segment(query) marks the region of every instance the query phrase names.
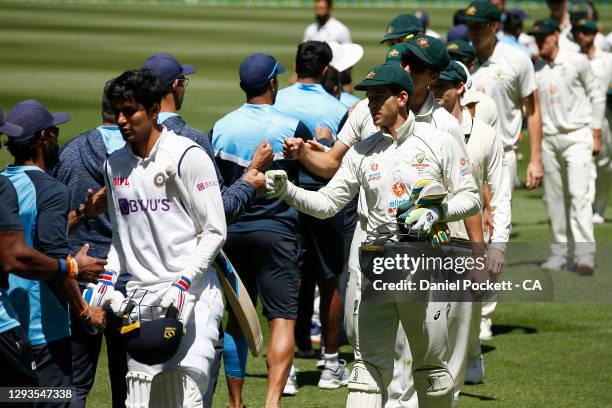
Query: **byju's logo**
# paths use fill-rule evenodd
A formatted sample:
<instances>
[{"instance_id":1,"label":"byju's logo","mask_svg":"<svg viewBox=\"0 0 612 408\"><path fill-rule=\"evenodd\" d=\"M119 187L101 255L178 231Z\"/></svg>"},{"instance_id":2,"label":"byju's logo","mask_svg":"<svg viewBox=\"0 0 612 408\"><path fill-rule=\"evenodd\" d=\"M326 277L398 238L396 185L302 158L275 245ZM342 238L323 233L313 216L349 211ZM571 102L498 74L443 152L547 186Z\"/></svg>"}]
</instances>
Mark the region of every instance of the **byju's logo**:
<instances>
[{"instance_id":1,"label":"byju's logo","mask_svg":"<svg viewBox=\"0 0 612 408\"><path fill-rule=\"evenodd\" d=\"M170 200L167 198L161 198L130 200L123 198L118 199L119 210L122 215L128 215L135 212L142 211L153 212L157 211L161 211L166 212L170 210Z\"/></svg>"}]
</instances>

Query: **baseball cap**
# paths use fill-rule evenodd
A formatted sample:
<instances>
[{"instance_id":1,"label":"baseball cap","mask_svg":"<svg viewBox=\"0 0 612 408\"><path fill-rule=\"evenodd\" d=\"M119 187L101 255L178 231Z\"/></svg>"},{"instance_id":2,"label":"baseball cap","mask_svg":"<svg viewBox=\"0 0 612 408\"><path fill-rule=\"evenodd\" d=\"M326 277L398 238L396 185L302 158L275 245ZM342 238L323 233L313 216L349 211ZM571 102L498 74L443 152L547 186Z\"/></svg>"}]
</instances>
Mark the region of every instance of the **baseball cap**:
<instances>
[{"instance_id":1,"label":"baseball cap","mask_svg":"<svg viewBox=\"0 0 612 408\"><path fill-rule=\"evenodd\" d=\"M458 24L451 28L447 33L447 41L461 40L468 41L469 41L468 30L468 29L467 25L463 24Z\"/></svg>"},{"instance_id":2,"label":"baseball cap","mask_svg":"<svg viewBox=\"0 0 612 408\"><path fill-rule=\"evenodd\" d=\"M183 324L174 317L166 317L141 323L136 328L132 330L122 332L126 339L126 348L129 355L135 360L141 363L149 365L160 364L169 360L177 353L183 334Z\"/></svg>"},{"instance_id":3,"label":"baseball cap","mask_svg":"<svg viewBox=\"0 0 612 408\"><path fill-rule=\"evenodd\" d=\"M244 60L240 65L239 69L240 81L240 85L242 89L255 89L265 86L270 79L276 74L286 72L282 65L278 63L274 57L260 53L255 53Z\"/></svg>"},{"instance_id":4,"label":"baseball cap","mask_svg":"<svg viewBox=\"0 0 612 408\"><path fill-rule=\"evenodd\" d=\"M487 1L473 1L465 10L465 14L460 17L460 21L464 23L478 22L482 22L501 21L501 12L499 8L494 4Z\"/></svg>"},{"instance_id":5,"label":"baseball cap","mask_svg":"<svg viewBox=\"0 0 612 408\"><path fill-rule=\"evenodd\" d=\"M533 25L531 30L527 33L530 35L547 35L561 30L557 21L551 18L545 18L536 21Z\"/></svg>"},{"instance_id":6,"label":"baseball cap","mask_svg":"<svg viewBox=\"0 0 612 408\"><path fill-rule=\"evenodd\" d=\"M355 90L366 91L368 87L384 85L395 85L408 92L409 95L412 95L414 86L411 76L396 62L390 62L376 67L370 71L360 83L355 86Z\"/></svg>"},{"instance_id":7,"label":"baseball cap","mask_svg":"<svg viewBox=\"0 0 612 408\"><path fill-rule=\"evenodd\" d=\"M50 113L46 107L36 100L30 99L17 104L12 108L7 117L7 121L22 127L22 131L17 135L12 136L7 133L16 143L24 142L32 138L36 132L68 121L70 120L70 115L64 112Z\"/></svg>"},{"instance_id":8,"label":"baseball cap","mask_svg":"<svg viewBox=\"0 0 612 408\"><path fill-rule=\"evenodd\" d=\"M141 67L141 69L148 69L155 73L165 83L171 83L179 77L185 75L191 74L196 72L196 68L188 64L180 64L178 60L171 54L164 52L157 52L146 60Z\"/></svg>"},{"instance_id":9,"label":"baseball cap","mask_svg":"<svg viewBox=\"0 0 612 408\"><path fill-rule=\"evenodd\" d=\"M597 24L594 20L590 20L585 18L583 18L571 23L574 29L585 29L593 32L597 32L598 28Z\"/></svg>"},{"instance_id":10,"label":"baseball cap","mask_svg":"<svg viewBox=\"0 0 612 408\"><path fill-rule=\"evenodd\" d=\"M340 44L336 42L330 42L328 43L332 51L333 58L329 65L335 68L339 72L345 71L359 62L363 56L364 51L362 45L351 43L346 43Z\"/></svg>"},{"instance_id":11,"label":"baseball cap","mask_svg":"<svg viewBox=\"0 0 612 408\"><path fill-rule=\"evenodd\" d=\"M588 4L584 3L574 2L568 6L568 10L570 18L570 22L573 26L575 21L582 19L588 19L591 13L591 9Z\"/></svg>"},{"instance_id":12,"label":"baseball cap","mask_svg":"<svg viewBox=\"0 0 612 408\"><path fill-rule=\"evenodd\" d=\"M417 17L411 14L400 14L393 18L389 23L387 27L386 33L380 43L383 43L390 40L401 38L419 33L425 31L423 26Z\"/></svg>"},{"instance_id":13,"label":"baseball cap","mask_svg":"<svg viewBox=\"0 0 612 408\"><path fill-rule=\"evenodd\" d=\"M0 132L1 134L5 134L11 137L16 137L20 136L23 130L21 126L5 121L3 113L1 109L0 110Z\"/></svg>"},{"instance_id":14,"label":"baseball cap","mask_svg":"<svg viewBox=\"0 0 612 408\"><path fill-rule=\"evenodd\" d=\"M446 69L440 73L439 79L446 81L451 81L455 83L460 82L467 82L468 77L466 71L462 65L456 61L452 60L451 61Z\"/></svg>"},{"instance_id":15,"label":"baseball cap","mask_svg":"<svg viewBox=\"0 0 612 408\"><path fill-rule=\"evenodd\" d=\"M450 58L453 60L458 60L464 62L470 62L476 59L476 52L474 48L471 44L466 41L462 40L455 40L447 43L446 47Z\"/></svg>"},{"instance_id":16,"label":"baseball cap","mask_svg":"<svg viewBox=\"0 0 612 408\"><path fill-rule=\"evenodd\" d=\"M402 43L396 44L388 49L386 56L386 62L391 61L400 61L401 57L408 48L406 43L404 42Z\"/></svg>"},{"instance_id":17,"label":"baseball cap","mask_svg":"<svg viewBox=\"0 0 612 408\"><path fill-rule=\"evenodd\" d=\"M431 69L435 71L440 72L446 68L450 62L450 58L445 45L440 40L430 36L424 35L417 35L406 42L407 49L403 56L411 53Z\"/></svg>"},{"instance_id":18,"label":"baseball cap","mask_svg":"<svg viewBox=\"0 0 612 408\"><path fill-rule=\"evenodd\" d=\"M429 18L428 13L424 11L419 10L414 13L414 14L423 26L424 28L429 22Z\"/></svg>"},{"instance_id":19,"label":"baseball cap","mask_svg":"<svg viewBox=\"0 0 612 408\"><path fill-rule=\"evenodd\" d=\"M519 8L510 8L506 13L506 14L515 16L516 17L521 21L524 21L528 16L528 14L521 9Z\"/></svg>"}]
</instances>

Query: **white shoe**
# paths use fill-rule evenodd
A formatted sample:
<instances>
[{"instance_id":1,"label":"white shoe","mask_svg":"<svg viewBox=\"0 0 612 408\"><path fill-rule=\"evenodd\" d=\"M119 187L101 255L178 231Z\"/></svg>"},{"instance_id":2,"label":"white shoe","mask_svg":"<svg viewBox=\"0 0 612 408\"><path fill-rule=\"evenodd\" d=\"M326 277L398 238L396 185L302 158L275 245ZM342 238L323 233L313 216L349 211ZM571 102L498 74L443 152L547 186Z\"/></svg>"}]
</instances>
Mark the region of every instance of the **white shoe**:
<instances>
[{"instance_id":1,"label":"white shoe","mask_svg":"<svg viewBox=\"0 0 612 408\"><path fill-rule=\"evenodd\" d=\"M565 258L557 255L553 255L549 257L547 261L541 264L541 268L545 271L550 272L557 272L562 270L566 268L567 262Z\"/></svg>"},{"instance_id":2,"label":"white shoe","mask_svg":"<svg viewBox=\"0 0 612 408\"><path fill-rule=\"evenodd\" d=\"M588 276L593 275L595 266L595 264L592 256L579 256L576 261L576 271L579 275Z\"/></svg>"},{"instance_id":3,"label":"white shoe","mask_svg":"<svg viewBox=\"0 0 612 408\"><path fill-rule=\"evenodd\" d=\"M287 395L292 396L296 395L298 393L297 382L297 375L298 369L293 365L292 364L291 369L288 378L283 390L283 395Z\"/></svg>"},{"instance_id":4,"label":"white shoe","mask_svg":"<svg viewBox=\"0 0 612 408\"><path fill-rule=\"evenodd\" d=\"M493 338L492 327L492 321L490 317L483 317L485 316L481 317L480 329L479 338L482 341L487 341L492 339Z\"/></svg>"},{"instance_id":5,"label":"white shoe","mask_svg":"<svg viewBox=\"0 0 612 408\"><path fill-rule=\"evenodd\" d=\"M318 387L324 389L336 389L347 385L350 377L350 372L340 360L339 363L335 370L329 367L328 364L325 365L321 373L320 379L318 383Z\"/></svg>"},{"instance_id":6,"label":"white shoe","mask_svg":"<svg viewBox=\"0 0 612 408\"><path fill-rule=\"evenodd\" d=\"M484 363L482 354L480 354L475 358L468 358L467 364L467 368L465 380L465 384L477 384L482 383L483 378L484 374Z\"/></svg>"},{"instance_id":7,"label":"white shoe","mask_svg":"<svg viewBox=\"0 0 612 408\"><path fill-rule=\"evenodd\" d=\"M605 220L602 214L601 214L594 212L593 215L592 219L592 223L597 225L602 224L604 224Z\"/></svg>"}]
</instances>

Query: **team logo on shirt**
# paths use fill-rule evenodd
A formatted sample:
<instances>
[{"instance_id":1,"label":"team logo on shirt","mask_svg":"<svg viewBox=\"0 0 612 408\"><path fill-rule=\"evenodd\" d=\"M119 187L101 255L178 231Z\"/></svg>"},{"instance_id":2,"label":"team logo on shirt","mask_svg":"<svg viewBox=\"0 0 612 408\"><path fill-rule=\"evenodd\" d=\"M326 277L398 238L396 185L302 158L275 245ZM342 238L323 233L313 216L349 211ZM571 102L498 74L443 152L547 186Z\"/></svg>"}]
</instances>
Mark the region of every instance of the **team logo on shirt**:
<instances>
[{"instance_id":1,"label":"team logo on shirt","mask_svg":"<svg viewBox=\"0 0 612 408\"><path fill-rule=\"evenodd\" d=\"M430 167L429 161L426 156L425 153L421 152L416 154L412 158L410 166L414 168L417 172L419 175L423 174L428 167Z\"/></svg>"},{"instance_id":2,"label":"team logo on shirt","mask_svg":"<svg viewBox=\"0 0 612 408\"><path fill-rule=\"evenodd\" d=\"M387 57L390 58L391 58L399 56L400 53L399 52L397 49L392 49L388 52Z\"/></svg>"},{"instance_id":3,"label":"team logo on shirt","mask_svg":"<svg viewBox=\"0 0 612 408\"><path fill-rule=\"evenodd\" d=\"M164 174L160 172L155 175L153 179L153 182L156 187L161 187L165 184L166 178Z\"/></svg>"},{"instance_id":4,"label":"team logo on shirt","mask_svg":"<svg viewBox=\"0 0 612 408\"><path fill-rule=\"evenodd\" d=\"M460 170L461 176L465 176L470 174L470 160L462 157L460 159Z\"/></svg>"}]
</instances>

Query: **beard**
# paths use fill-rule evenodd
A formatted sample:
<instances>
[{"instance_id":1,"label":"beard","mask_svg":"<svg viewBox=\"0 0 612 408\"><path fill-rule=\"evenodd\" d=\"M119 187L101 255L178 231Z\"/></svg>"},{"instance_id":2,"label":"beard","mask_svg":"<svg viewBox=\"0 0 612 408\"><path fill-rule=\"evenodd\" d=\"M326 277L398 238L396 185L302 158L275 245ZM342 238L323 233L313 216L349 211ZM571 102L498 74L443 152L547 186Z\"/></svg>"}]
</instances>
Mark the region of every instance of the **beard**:
<instances>
[{"instance_id":1,"label":"beard","mask_svg":"<svg viewBox=\"0 0 612 408\"><path fill-rule=\"evenodd\" d=\"M325 15L319 15L315 14L315 19L320 26L324 25L327 21L328 21L329 17Z\"/></svg>"},{"instance_id":2,"label":"beard","mask_svg":"<svg viewBox=\"0 0 612 408\"><path fill-rule=\"evenodd\" d=\"M59 144L55 143L48 146L47 147L44 154L44 159L45 165L47 169L53 169L59 162Z\"/></svg>"}]
</instances>

